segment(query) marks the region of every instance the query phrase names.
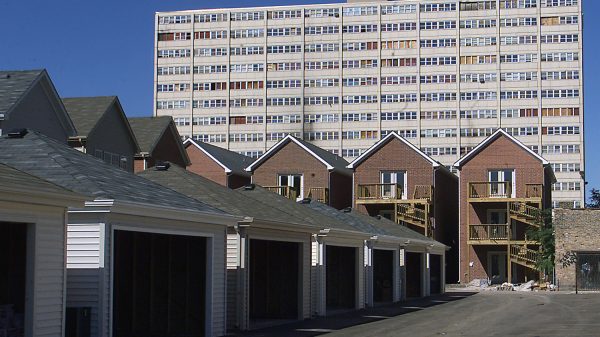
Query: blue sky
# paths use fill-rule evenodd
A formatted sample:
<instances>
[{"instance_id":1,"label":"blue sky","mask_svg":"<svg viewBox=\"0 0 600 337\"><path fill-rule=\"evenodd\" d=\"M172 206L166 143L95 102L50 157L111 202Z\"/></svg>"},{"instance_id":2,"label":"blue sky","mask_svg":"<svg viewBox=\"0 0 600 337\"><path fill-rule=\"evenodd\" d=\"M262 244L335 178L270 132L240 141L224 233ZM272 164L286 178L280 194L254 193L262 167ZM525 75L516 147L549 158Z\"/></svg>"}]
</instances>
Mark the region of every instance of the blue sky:
<instances>
[{"instance_id":1,"label":"blue sky","mask_svg":"<svg viewBox=\"0 0 600 337\"><path fill-rule=\"evenodd\" d=\"M329 0L226 0L218 2L178 0L53 0L1 0L0 5L0 21L3 27L0 42L0 69L20 69L47 68L62 97L110 95L118 95L128 116L150 116L152 111L152 97L154 12L162 11L222 7L260 6L342 2ZM600 145L600 132L594 131L600 120L595 111L600 104L599 88L600 84L600 62L594 62L593 54L600 51L600 20L593 20L594 14L600 14L600 1L582 0L584 5L584 65L586 116L587 179L590 187L600 187L600 171L591 169L600 165L600 156L595 148Z\"/></svg>"}]
</instances>

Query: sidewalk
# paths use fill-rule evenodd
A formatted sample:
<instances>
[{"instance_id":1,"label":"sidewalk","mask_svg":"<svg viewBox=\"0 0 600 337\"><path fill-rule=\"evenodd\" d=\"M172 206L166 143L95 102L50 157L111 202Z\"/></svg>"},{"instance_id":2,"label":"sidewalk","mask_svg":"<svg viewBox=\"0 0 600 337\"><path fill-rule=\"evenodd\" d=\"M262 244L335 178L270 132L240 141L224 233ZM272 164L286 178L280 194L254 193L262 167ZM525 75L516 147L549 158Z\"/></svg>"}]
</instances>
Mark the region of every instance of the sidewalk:
<instances>
[{"instance_id":1,"label":"sidewalk","mask_svg":"<svg viewBox=\"0 0 600 337\"><path fill-rule=\"evenodd\" d=\"M477 292L458 291L454 288L451 292L441 295L437 295L426 298L418 299L411 299L401 302L392 304L388 304L346 313L323 317L267 328L260 329L246 332L231 332L226 336L245 336L268 337L272 336L301 337L305 337L316 336L353 326L374 322L425 309L434 306L458 300L474 295Z\"/></svg>"}]
</instances>

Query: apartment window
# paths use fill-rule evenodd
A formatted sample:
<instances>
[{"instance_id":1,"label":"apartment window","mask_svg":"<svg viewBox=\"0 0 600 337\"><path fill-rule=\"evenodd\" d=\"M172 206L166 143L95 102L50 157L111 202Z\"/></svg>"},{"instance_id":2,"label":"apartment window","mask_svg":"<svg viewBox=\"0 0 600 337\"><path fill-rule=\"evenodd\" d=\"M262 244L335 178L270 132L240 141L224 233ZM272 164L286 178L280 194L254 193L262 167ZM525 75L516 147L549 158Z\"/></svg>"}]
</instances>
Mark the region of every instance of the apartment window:
<instances>
[{"instance_id":1,"label":"apartment window","mask_svg":"<svg viewBox=\"0 0 600 337\"><path fill-rule=\"evenodd\" d=\"M430 102L449 101L456 101L456 97L457 97L456 93L452 92L434 92L432 93L421 93L421 101L424 102Z\"/></svg>"},{"instance_id":2,"label":"apartment window","mask_svg":"<svg viewBox=\"0 0 600 337\"><path fill-rule=\"evenodd\" d=\"M278 10L276 11L269 11L267 14L267 18L270 19L277 20L286 19L301 18L302 16L302 11L300 10Z\"/></svg>"},{"instance_id":3,"label":"apartment window","mask_svg":"<svg viewBox=\"0 0 600 337\"><path fill-rule=\"evenodd\" d=\"M492 109L481 109L477 110L461 110L460 113L460 118L463 119L493 119L497 117L497 113L496 110Z\"/></svg>"},{"instance_id":4,"label":"apartment window","mask_svg":"<svg viewBox=\"0 0 600 337\"><path fill-rule=\"evenodd\" d=\"M377 32L378 30L378 25L374 24L359 24L357 25L344 25L342 31L344 33L366 33Z\"/></svg>"},{"instance_id":5,"label":"apartment window","mask_svg":"<svg viewBox=\"0 0 600 337\"><path fill-rule=\"evenodd\" d=\"M366 86L377 85L378 83L378 78L376 77L358 77L356 78L344 78L343 81L343 86L347 87L362 86Z\"/></svg>"},{"instance_id":6,"label":"apartment window","mask_svg":"<svg viewBox=\"0 0 600 337\"><path fill-rule=\"evenodd\" d=\"M342 121L347 122L355 122L372 121L376 121L377 119L377 113L344 113L342 116Z\"/></svg>"},{"instance_id":7,"label":"apartment window","mask_svg":"<svg viewBox=\"0 0 600 337\"><path fill-rule=\"evenodd\" d=\"M417 82L417 76L415 75L409 75L407 76L389 76L381 77L381 84L384 85L395 85L412 84L416 84Z\"/></svg>"},{"instance_id":8,"label":"apartment window","mask_svg":"<svg viewBox=\"0 0 600 337\"><path fill-rule=\"evenodd\" d=\"M264 35L264 29L260 28L255 28L257 29L246 29L232 30L231 33L231 38L233 39L248 38L256 38L263 37Z\"/></svg>"},{"instance_id":9,"label":"apartment window","mask_svg":"<svg viewBox=\"0 0 600 337\"><path fill-rule=\"evenodd\" d=\"M374 68L378 67L378 60L376 59L364 59L360 60L345 60L342 62L342 66L344 69L359 68Z\"/></svg>"},{"instance_id":10,"label":"apartment window","mask_svg":"<svg viewBox=\"0 0 600 337\"><path fill-rule=\"evenodd\" d=\"M159 24L178 24L191 23L191 16L189 15L173 15L171 16L159 16Z\"/></svg>"},{"instance_id":11,"label":"apartment window","mask_svg":"<svg viewBox=\"0 0 600 337\"><path fill-rule=\"evenodd\" d=\"M364 104L377 103L378 101L378 96L376 95L347 95L342 97L342 100L343 104Z\"/></svg>"},{"instance_id":12,"label":"apartment window","mask_svg":"<svg viewBox=\"0 0 600 337\"><path fill-rule=\"evenodd\" d=\"M549 144L547 145L542 145L542 154L575 154L580 153L580 145L578 144Z\"/></svg>"},{"instance_id":13,"label":"apartment window","mask_svg":"<svg viewBox=\"0 0 600 337\"><path fill-rule=\"evenodd\" d=\"M440 57L425 57L420 59L420 65L423 66L430 66L449 65L455 65L456 63L456 57L452 56L442 56Z\"/></svg>"},{"instance_id":14,"label":"apartment window","mask_svg":"<svg viewBox=\"0 0 600 337\"><path fill-rule=\"evenodd\" d=\"M541 73L541 79L544 80L568 80L579 79L579 71L575 70L573 71L545 71Z\"/></svg>"},{"instance_id":15,"label":"apartment window","mask_svg":"<svg viewBox=\"0 0 600 337\"><path fill-rule=\"evenodd\" d=\"M310 62L305 62L305 69L308 70L317 70L334 69L338 69L339 67L339 62L337 61L308 61Z\"/></svg>"},{"instance_id":16,"label":"apartment window","mask_svg":"<svg viewBox=\"0 0 600 337\"><path fill-rule=\"evenodd\" d=\"M300 137L300 134L298 133L277 132L276 132L266 133L266 140L269 141L279 141L285 138L286 136L291 135L295 137Z\"/></svg>"},{"instance_id":17,"label":"apartment window","mask_svg":"<svg viewBox=\"0 0 600 337\"><path fill-rule=\"evenodd\" d=\"M442 129L422 129L421 132L421 137L426 138L443 138L456 137L457 133L456 129L454 128L446 128Z\"/></svg>"},{"instance_id":18,"label":"apartment window","mask_svg":"<svg viewBox=\"0 0 600 337\"><path fill-rule=\"evenodd\" d=\"M225 99L209 99L207 100L194 100L192 103L192 107L195 108L223 108L227 106L227 100Z\"/></svg>"},{"instance_id":19,"label":"apartment window","mask_svg":"<svg viewBox=\"0 0 600 337\"><path fill-rule=\"evenodd\" d=\"M542 6L545 7L560 7L573 6L577 6L579 1L575 0L541 0L542 2Z\"/></svg>"},{"instance_id":20,"label":"apartment window","mask_svg":"<svg viewBox=\"0 0 600 337\"><path fill-rule=\"evenodd\" d=\"M377 50L378 48L378 42L348 42L342 44L342 50L345 51L356 51L373 50Z\"/></svg>"},{"instance_id":21,"label":"apartment window","mask_svg":"<svg viewBox=\"0 0 600 337\"><path fill-rule=\"evenodd\" d=\"M438 84L445 83L456 83L456 75L454 74L441 74L437 75L421 75L420 78L420 83L425 84L430 84L434 83Z\"/></svg>"},{"instance_id":22,"label":"apartment window","mask_svg":"<svg viewBox=\"0 0 600 337\"><path fill-rule=\"evenodd\" d=\"M264 119L263 116L259 115L252 115L250 116L231 116L230 119L230 124L235 124L233 125L240 124L262 124Z\"/></svg>"},{"instance_id":23,"label":"apartment window","mask_svg":"<svg viewBox=\"0 0 600 337\"><path fill-rule=\"evenodd\" d=\"M316 132L306 132L303 137L307 140L311 141L318 140L335 140L339 139L339 133L336 131L320 131Z\"/></svg>"},{"instance_id":24,"label":"apartment window","mask_svg":"<svg viewBox=\"0 0 600 337\"><path fill-rule=\"evenodd\" d=\"M233 108L254 107L259 107L264 105L263 103L263 99L261 98L236 98L230 100L230 107Z\"/></svg>"},{"instance_id":25,"label":"apartment window","mask_svg":"<svg viewBox=\"0 0 600 337\"><path fill-rule=\"evenodd\" d=\"M352 140L361 139L377 139L378 137L378 131L343 131L342 134L342 139Z\"/></svg>"},{"instance_id":26,"label":"apartment window","mask_svg":"<svg viewBox=\"0 0 600 337\"><path fill-rule=\"evenodd\" d=\"M290 53L297 53L302 52L302 46L300 45L270 45L272 46L267 46L267 53L269 54Z\"/></svg>"},{"instance_id":27,"label":"apartment window","mask_svg":"<svg viewBox=\"0 0 600 337\"><path fill-rule=\"evenodd\" d=\"M523 36L505 36L501 37L501 45L517 45L532 44L536 44L537 42L537 36L535 35L527 35Z\"/></svg>"},{"instance_id":28,"label":"apartment window","mask_svg":"<svg viewBox=\"0 0 600 337\"><path fill-rule=\"evenodd\" d=\"M176 126L189 126L190 124L190 118L186 117L174 117L173 120Z\"/></svg>"},{"instance_id":29,"label":"apartment window","mask_svg":"<svg viewBox=\"0 0 600 337\"><path fill-rule=\"evenodd\" d=\"M227 88L227 83L225 82L206 82L202 83L194 83L193 86L193 90L196 91L211 91L226 90Z\"/></svg>"},{"instance_id":30,"label":"apartment window","mask_svg":"<svg viewBox=\"0 0 600 337\"><path fill-rule=\"evenodd\" d=\"M538 109L534 108L515 108L511 109L505 109L501 110L500 115L503 118L516 118L537 117L538 115Z\"/></svg>"},{"instance_id":31,"label":"apartment window","mask_svg":"<svg viewBox=\"0 0 600 337\"><path fill-rule=\"evenodd\" d=\"M496 1L471 1L467 2L460 2L460 10L463 11L470 11L491 10L496 9Z\"/></svg>"},{"instance_id":32,"label":"apartment window","mask_svg":"<svg viewBox=\"0 0 600 337\"><path fill-rule=\"evenodd\" d=\"M580 164L578 163L552 163L551 165L554 172L579 172L580 170Z\"/></svg>"},{"instance_id":33,"label":"apartment window","mask_svg":"<svg viewBox=\"0 0 600 337\"><path fill-rule=\"evenodd\" d=\"M495 128L461 128L460 132L461 137L487 137L491 135L492 135L495 130Z\"/></svg>"},{"instance_id":34,"label":"apartment window","mask_svg":"<svg viewBox=\"0 0 600 337\"><path fill-rule=\"evenodd\" d=\"M321 35L338 34L339 32L339 26L335 25L331 25L333 26L309 26L305 28L305 35Z\"/></svg>"},{"instance_id":35,"label":"apartment window","mask_svg":"<svg viewBox=\"0 0 600 337\"><path fill-rule=\"evenodd\" d=\"M194 16L194 18L195 22L199 23L218 22L222 22L227 21L228 17L228 13L216 13L214 14L198 14Z\"/></svg>"},{"instance_id":36,"label":"apartment window","mask_svg":"<svg viewBox=\"0 0 600 337\"><path fill-rule=\"evenodd\" d=\"M382 15L403 14L415 13L417 8L418 7L414 4L408 4L404 5L383 5L381 8Z\"/></svg>"},{"instance_id":37,"label":"apartment window","mask_svg":"<svg viewBox=\"0 0 600 337\"><path fill-rule=\"evenodd\" d=\"M416 30L416 23L414 22L402 22L400 23L388 23L382 24L381 31L384 32L389 32L408 31L412 31Z\"/></svg>"},{"instance_id":38,"label":"apartment window","mask_svg":"<svg viewBox=\"0 0 600 337\"><path fill-rule=\"evenodd\" d=\"M542 116L545 117L564 117L579 116L579 108L575 107L559 107L555 108L542 108Z\"/></svg>"},{"instance_id":39,"label":"apartment window","mask_svg":"<svg viewBox=\"0 0 600 337\"><path fill-rule=\"evenodd\" d=\"M277 63L268 63L267 66L267 71L269 72L284 71L293 71L302 70L302 63L298 62L281 62Z\"/></svg>"},{"instance_id":40,"label":"apartment window","mask_svg":"<svg viewBox=\"0 0 600 337\"><path fill-rule=\"evenodd\" d=\"M410 102L417 102L417 94L415 93L409 93L405 94L387 94L381 95L381 102L384 103L389 103Z\"/></svg>"},{"instance_id":41,"label":"apartment window","mask_svg":"<svg viewBox=\"0 0 600 337\"><path fill-rule=\"evenodd\" d=\"M382 41L381 46L381 50L388 49L392 50L405 49L409 49L416 48L417 46L417 41L415 40L395 40L391 41Z\"/></svg>"},{"instance_id":42,"label":"apartment window","mask_svg":"<svg viewBox=\"0 0 600 337\"><path fill-rule=\"evenodd\" d=\"M292 88L298 88L302 87L302 85L301 80L270 80L266 82L266 88L269 89Z\"/></svg>"},{"instance_id":43,"label":"apartment window","mask_svg":"<svg viewBox=\"0 0 600 337\"><path fill-rule=\"evenodd\" d=\"M456 3L450 2L446 3L435 3L421 4L420 7L420 11L423 12L443 12L456 11Z\"/></svg>"},{"instance_id":44,"label":"apartment window","mask_svg":"<svg viewBox=\"0 0 600 337\"><path fill-rule=\"evenodd\" d=\"M430 21L420 22L420 30L434 30L451 29L455 29L456 27L456 21L452 20L448 20L444 21Z\"/></svg>"},{"instance_id":45,"label":"apartment window","mask_svg":"<svg viewBox=\"0 0 600 337\"><path fill-rule=\"evenodd\" d=\"M535 17L515 17L511 18L506 18L500 19L500 26L503 27L509 27L530 26L537 26L537 18Z\"/></svg>"},{"instance_id":46,"label":"apartment window","mask_svg":"<svg viewBox=\"0 0 600 337\"><path fill-rule=\"evenodd\" d=\"M545 89L547 90L542 90L541 97L544 98L574 98L579 97L579 90L577 89Z\"/></svg>"},{"instance_id":47,"label":"apartment window","mask_svg":"<svg viewBox=\"0 0 600 337\"><path fill-rule=\"evenodd\" d=\"M301 105L302 101L300 97L269 97L271 98L267 98L266 103L267 101L267 106L294 106Z\"/></svg>"},{"instance_id":48,"label":"apartment window","mask_svg":"<svg viewBox=\"0 0 600 337\"><path fill-rule=\"evenodd\" d=\"M225 30L219 30L217 31L203 31L195 32L194 35L194 39L226 39L227 37L227 31Z\"/></svg>"},{"instance_id":49,"label":"apartment window","mask_svg":"<svg viewBox=\"0 0 600 337\"><path fill-rule=\"evenodd\" d=\"M248 151L237 151L237 153L238 153L245 156L256 159L264 154L264 151L260 150L250 150Z\"/></svg>"},{"instance_id":50,"label":"apartment window","mask_svg":"<svg viewBox=\"0 0 600 337\"><path fill-rule=\"evenodd\" d=\"M378 14L378 7L376 6L360 6L358 7L344 7L342 10L343 16L365 16L374 15Z\"/></svg>"},{"instance_id":51,"label":"apartment window","mask_svg":"<svg viewBox=\"0 0 600 337\"><path fill-rule=\"evenodd\" d=\"M526 136L537 135L538 133L538 128L536 127L508 127L503 129L509 134L513 136Z\"/></svg>"},{"instance_id":52,"label":"apartment window","mask_svg":"<svg viewBox=\"0 0 600 337\"><path fill-rule=\"evenodd\" d=\"M421 111L421 119L432 120L441 120L456 119L457 114L455 110L443 110L439 111Z\"/></svg>"},{"instance_id":53,"label":"apartment window","mask_svg":"<svg viewBox=\"0 0 600 337\"><path fill-rule=\"evenodd\" d=\"M170 109L168 110L177 109L184 109L189 107L189 101L187 100L159 100L156 105L157 109Z\"/></svg>"},{"instance_id":54,"label":"apartment window","mask_svg":"<svg viewBox=\"0 0 600 337\"><path fill-rule=\"evenodd\" d=\"M189 57L191 54L189 49L167 49L165 50L159 50L157 53L157 57L160 58L176 58Z\"/></svg>"},{"instance_id":55,"label":"apartment window","mask_svg":"<svg viewBox=\"0 0 600 337\"><path fill-rule=\"evenodd\" d=\"M197 57L202 57L219 56L223 56L227 55L227 49L225 48L199 48L194 50L194 56Z\"/></svg>"},{"instance_id":56,"label":"apartment window","mask_svg":"<svg viewBox=\"0 0 600 337\"><path fill-rule=\"evenodd\" d=\"M358 157L364 153L365 149L347 148L346 149L342 149L342 157L346 157L346 158L350 157L350 158L354 157Z\"/></svg>"},{"instance_id":57,"label":"apartment window","mask_svg":"<svg viewBox=\"0 0 600 337\"><path fill-rule=\"evenodd\" d=\"M176 83L172 84L158 84L157 87L157 92L184 92L189 91L190 87L189 83Z\"/></svg>"},{"instance_id":58,"label":"apartment window","mask_svg":"<svg viewBox=\"0 0 600 337\"><path fill-rule=\"evenodd\" d=\"M304 122L305 124L320 123L331 123L338 122L339 120L339 115L337 114L307 114L309 115L305 115Z\"/></svg>"},{"instance_id":59,"label":"apartment window","mask_svg":"<svg viewBox=\"0 0 600 337\"><path fill-rule=\"evenodd\" d=\"M192 121L193 125L202 125L206 126L213 125L222 125L227 124L227 117L223 116L213 117L202 116L204 117L194 117Z\"/></svg>"},{"instance_id":60,"label":"apartment window","mask_svg":"<svg viewBox=\"0 0 600 337\"><path fill-rule=\"evenodd\" d=\"M271 37L286 36L297 36L302 34L302 30L301 27L287 27L283 28L271 28L267 29L267 36Z\"/></svg>"},{"instance_id":61,"label":"apartment window","mask_svg":"<svg viewBox=\"0 0 600 337\"><path fill-rule=\"evenodd\" d=\"M227 134L196 134L192 135L192 140L199 141L209 143L215 143L226 142L227 138Z\"/></svg>"},{"instance_id":62,"label":"apartment window","mask_svg":"<svg viewBox=\"0 0 600 337\"><path fill-rule=\"evenodd\" d=\"M552 185L552 190L555 191L580 191L581 189L581 183L579 182L557 182Z\"/></svg>"},{"instance_id":63,"label":"apartment window","mask_svg":"<svg viewBox=\"0 0 600 337\"><path fill-rule=\"evenodd\" d=\"M337 96L310 96L304 98L304 104L307 105L330 105L339 104L339 97Z\"/></svg>"},{"instance_id":64,"label":"apartment window","mask_svg":"<svg viewBox=\"0 0 600 337\"><path fill-rule=\"evenodd\" d=\"M264 85L264 81L236 81L234 82L230 82L230 90L252 90L263 89Z\"/></svg>"},{"instance_id":65,"label":"apartment window","mask_svg":"<svg viewBox=\"0 0 600 337\"><path fill-rule=\"evenodd\" d=\"M297 114L287 114L283 115L267 115L266 119L266 123L269 124L292 124L301 123L302 119L301 115Z\"/></svg>"},{"instance_id":66,"label":"apartment window","mask_svg":"<svg viewBox=\"0 0 600 337\"><path fill-rule=\"evenodd\" d=\"M416 138L417 136L417 130L415 129L404 129L400 130L382 130L381 132L381 136L382 138L386 136L390 133L394 131L400 136L404 138Z\"/></svg>"},{"instance_id":67,"label":"apartment window","mask_svg":"<svg viewBox=\"0 0 600 337\"><path fill-rule=\"evenodd\" d=\"M502 91L500 95L501 100L522 99L534 99L538 97L538 93L537 90L510 90L508 91Z\"/></svg>"},{"instance_id":68,"label":"apartment window","mask_svg":"<svg viewBox=\"0 0 600 337\"><path fill-rule=\"evenodd\" d=\"M262 141L264 140L263 135L262 133L230 133L229 138L230 142L251 142Z\"/></svg>"},{"instance_id":69,"label":"apartment window","mask_svg":"<svg viewBox=\"0 0 600 337\"><path fill-rule=\"evenodd\" d=\"M234 12L230 13L230 20L233 21L251 21L264 20L264 12L262 11L257 11L255 12Z\"/></svg>"},{"instance_id":70,"label":"apartment window","mask_svg":"<svg viewBox=\"0 0 600 337\"><path fill-rule=\"evenodd\" d=\"M227 65L204 65L200 66L194 66L194 74L201 74L220 73L226 73L227 71Z\"/></svg>"},{"instance_id":71,"label":"apartment window","mask_svg":"<svg viewBox=\"0 0 600 337\"><path fill-rule=\"evenodd\" d=\"M264 64L260 63L251 63L249 64L231 64L230 67L230 72L235 73L242 73L259 72L263 72L264 70Z\"/></svg>"},{"instance_id":72,"label":"apartment window","mask_svg":"<svg viewBox=\"0 0 600 337\"><path fill-rule=\"evenodd\" d=\"M509 72L507 73L502 73L501 76L501 81L533 81L537 80L537 72Z\"/></svg>"},{"instance_id":73,"label":"apartment window","mask_svg":"<svg viewBox=\"0 0 600 337\"><path fill-rule=\"evenodd\" d=\"M305 82L305 87L335 87L339 86L339 78L322 78L320 79L306 79Z\"/></svg>"},{"instance_id":74,"label":"apartment window","mask_svg":"<svg viewBox=\"0 0 600 337\"><path fill-rule=\"evenodd\" d=\"M500 62L503 63L529 63L537 61L537 54L529 53L527 54L517 54L501 55L500 58Z\"/></svg>"},{"instance_id":75,"label":"apartment window","mask_svg":"<svg viewBox=\"0 0 600 337\"><path fill-rule=\"evenodd\" d=\"M317 52L335 52L339 50L339 44L337 43L320 43L316 44L306 44L305 47L305 51L306 53Z\"/></svg>"},{"instance_id":76,"label":"apartment window","mask_svg":"<svg viewBox=\"0 0 600 337\"><path fill-rule=\"evenodd\" d=\"M384 67L412 67L417 65L417 59L415 58L390 58L388 59L382 59L381 62L381 66Z\"/></svg>"},{"instance_id":77,"label":"apartment window","mask_svg":"<svg viewBox=\"0 0 600 337\"><path fill-rule=\"evenodd\" d=\"M494 19L470 19L466 20L461 20L460 23L460 28L463 29L476 29L489 28L496 27L497 23L498 22Z\"/></svg>"},{"instance_id":78,"label":"apartment window","mask_svg":"<svg viewBox=\"0 0 600 337\"><path fill-rule=\"evenodd\" d=\"M455 47L456 45L456 39L454 38L446 38L442 39L425 39L420 41L420 44L421 48L438 48Z\"/></svg>"},{"instance_id":79,"label":"apartment window","mask_svg":"<svg viewBox=\"0 0 600 337\"><path fill-rule=\"evenodd\" d=\"M472 55L470 56L461 56L460 59L460 64L468 65L469 64L491 64L496 63L497 59L496 60L496 55Z\"/></svg>"},{"instance_id":80,"label":"apartment window","mask_svg":"<svg viewBox=\"0 0 600 337\"><path fill-rule=\"evenodd\" d=\"M409 120L416 120L417 118L417 112L415 111L401 111L399 112L382 112L381 115L381 120L384 121L390 121Z\"/></svg>"},{"instance_id":81,"label":"apartment window","mask_svg":"<svg viewBox=\"0 0 600 337\"><path fill-rule=\"evenodd\" d=\"M579 60L578 53L574 52L556 52L552 53L543 53L541 56L541 61L544 62L568 62L577 61Z\"/></svg>"},{"instance_id":82,"label":"apartment window","mask_svg":"<svg viewBox=\"0 0 600 337\"><path fill-rule=\"evenodd\" d=\"M542 127L542 134L545 135L579 135L580 133L580 128L577 126L551 126L547 127Z\"/></svg>"},{"instance_id":83,"label":"apartment window","mask_svg":"<svg viewBox=\"0 0 600 337\"><path fill-rule=\"evenodd\" d=\"M461 82L464 83L479 83L483 84L487 82L496 82L497 77L497 73L464 73L460 75L461 77Z\"/></svg>"},{"instance_id":84,"label":"apartment window","mask_svg":"<svg viewBox=\"0 0 600 337\"><path fill-rule=\"evenodd\" d=\"M503 9L518 9L529 8L533 8L537 7L537 0L501 0L500 3L500 8Z\"/></svg>"},{"instance_id":85,"label":"apartment window","mask_svg":"<svg viewBox=\"0 0 600 337\"><path fill-rule=\"evenodd\" d=\"M264 48L261 46L250 46L246 47L233 47L229 50L231 51L231 55L239 55L237 56L246 55L259 55L264 54Z\"/></svg>"},{"instance_id":86,"label":"apartment window","mask_svg":"<svg viewBox=\"0 0 600 337\"><path fill-rule=\"evenodd\" d=\"M334 17L338 17L340 16L339 9L337 8L314 8L310 9L305 10L305 17L313 18Z\"/></svg>"},{"instance_id":87,"label":"apartment window","mask_svg":"<svg viewBox=\"0 0 600 337\"><path fill-rule=\"evenodd\" d=\"M420 149L426 154L430 156L434 156L453 155L457 155L457 148L453 147L424 147Z\"/></svg>"},{"instance_id":88,"label":"apartment window","mask_svg":"<svg viewBox=\"0 0 600 337\"><path fill-rule=\"evenodd\" d=\"M166 67L158 67L157 70L157 74L158 76L167 75L183 75L190 74L190 67L188 66L170 66Z\"/></svg>"},{"instance_id":89,"label":"apartment window","mask_svg":"<svg viewBox=\"0 0 600 337\"><path fill-rule=\"evenodd\" d=\"M460 41L460 45L463 46L492 46L497 44L497 40L496 37L470 37L468 38L462 38Z\"/></svg>"},{"instance_id":90,"label":"apartment window","mask_svg":"<svg viewBox=\"0 0 600 337\"><path fill-rule=\"evenodd\" d=\"M171 41L190 40L191 38L191 33L187 32L177 32L173 33L158 33L158 41Z\"/></svg>"}]
</instances>

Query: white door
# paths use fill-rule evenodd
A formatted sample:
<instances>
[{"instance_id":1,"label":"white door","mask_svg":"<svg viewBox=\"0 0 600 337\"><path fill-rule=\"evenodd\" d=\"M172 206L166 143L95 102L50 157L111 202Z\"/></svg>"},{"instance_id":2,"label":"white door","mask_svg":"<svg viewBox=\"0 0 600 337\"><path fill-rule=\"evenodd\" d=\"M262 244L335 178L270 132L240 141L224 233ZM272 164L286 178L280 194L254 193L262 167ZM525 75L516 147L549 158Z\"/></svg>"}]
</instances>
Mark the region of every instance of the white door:
<instances>
[{"instance_id":1,"label":"white door","mask_svg":"<svg viewBox=\"0 0 600 337\"><path fill-rule=\"evenodd\" d=\"M289 175L278 175L278 186L289 186L293 190L296 195L296 201L304 199L303 192L303 176L298 174L293 174Z\"/></svg>"},{"instance_id":2,"label":"white door","mask_svg":"<svg viewBox=\"0 0 600 337\"><path fill-rule=\"evenodd\" d=\"M515 194L515 174L514 170L510 169L504 170L493 170L489 171L490 193L490 197L507 197L514 198ZM505 184L506 181L509 184ZM507 189L507 185L510 186Z\"/></svg>"},{"instance_id":3,"label":"white door","mask_svg":"<svg viewBox=\"0 0 600 337\"><path fill-rule=\"evenodd\" d=\"M382 197L387 198L397 198L406 199L407 181L407 176L405 171L382 171L381 174L381 183L389 185L382 185ZM400 185L402 189L400 196L397 196L396 187L395 188L396 183Z\"/></svg>"}]
</instances>

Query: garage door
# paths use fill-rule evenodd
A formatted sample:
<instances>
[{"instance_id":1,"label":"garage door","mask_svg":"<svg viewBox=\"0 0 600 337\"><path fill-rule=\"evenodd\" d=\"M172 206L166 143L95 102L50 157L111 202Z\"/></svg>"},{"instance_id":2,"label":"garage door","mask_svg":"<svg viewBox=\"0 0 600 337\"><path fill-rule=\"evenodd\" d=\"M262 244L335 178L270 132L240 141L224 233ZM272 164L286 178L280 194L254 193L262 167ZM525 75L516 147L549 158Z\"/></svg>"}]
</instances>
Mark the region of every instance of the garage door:
<instances>
[{"instance_id":1,"label":"garage door","mask_svg":"<svg viewBox=\"0 0 600 337\"><path fill-rule=\"evenodd\" d=\"M577 290L582 291L600 291L600 253L585 253L579 252L577 255Z\"/></svg>"}]
</instances>

